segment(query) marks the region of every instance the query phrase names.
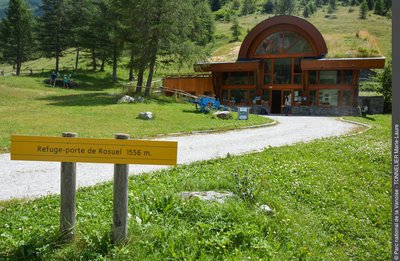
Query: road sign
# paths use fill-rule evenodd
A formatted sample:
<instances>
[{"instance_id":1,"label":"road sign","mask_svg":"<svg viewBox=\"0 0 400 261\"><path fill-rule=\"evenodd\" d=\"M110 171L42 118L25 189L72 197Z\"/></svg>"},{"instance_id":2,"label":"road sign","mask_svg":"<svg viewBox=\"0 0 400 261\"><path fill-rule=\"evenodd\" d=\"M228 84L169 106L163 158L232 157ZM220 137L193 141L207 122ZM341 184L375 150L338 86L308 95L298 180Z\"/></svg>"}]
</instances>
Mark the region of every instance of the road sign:
<instances>
[{"instance_id":1,"label":"road sign","mask_svg":"<svg viewBox=\"0 0 400 261\"><path fill-rule=\"evenodd\" d=\"M176 165L177 161L177 142L161 141L137 140L98 139L78 138L51 137L33 136L27 136L11 135L11 160L46 161L69 162L82 162L103 163L126 164L166 165Z\"/></svg>"}]
</instances>

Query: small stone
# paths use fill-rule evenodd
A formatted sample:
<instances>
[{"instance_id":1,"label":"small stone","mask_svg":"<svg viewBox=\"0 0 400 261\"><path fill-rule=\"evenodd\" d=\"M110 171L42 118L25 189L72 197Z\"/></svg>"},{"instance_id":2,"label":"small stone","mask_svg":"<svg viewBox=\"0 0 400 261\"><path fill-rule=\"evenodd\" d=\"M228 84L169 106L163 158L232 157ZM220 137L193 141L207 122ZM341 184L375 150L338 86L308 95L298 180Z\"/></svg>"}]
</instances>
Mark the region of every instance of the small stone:
<instances>
[{"instance_id":1,"label":"small stone","mask_svg":"<svg viewBox=\"0 0 400 261\"><path fill-rule=\"evenodd\" d=\"M140 112L138 118L141 119L145 120L149 120L153 119L153 113L151 112Z\"/></svg>"},{"instance_id":2,"label":"small stone","mask_svg":"<svg viewBox=\"0 0 400 261\"><path fill-rule=\"evenodd\" d=\"M261 205L260 208L260 210L265 212L268 213L272 213L272 209L267 205Z\"/></svg>"},{"instance_id":3,"label":"small stone","mask_svg":"<svg viewBox=\"0 0 400 261\"><path fill-rule=\"evenodd\" d=\"M233 197L234 194L231 192L223 192L207 191L204 191L200 192L183 192L181 193L181 197L184 199L189 199L195 197L199 198L200 200L209 201L215 201L219 203L224 203L224 201L226 198Z\"/></svg>"}]
</instances>

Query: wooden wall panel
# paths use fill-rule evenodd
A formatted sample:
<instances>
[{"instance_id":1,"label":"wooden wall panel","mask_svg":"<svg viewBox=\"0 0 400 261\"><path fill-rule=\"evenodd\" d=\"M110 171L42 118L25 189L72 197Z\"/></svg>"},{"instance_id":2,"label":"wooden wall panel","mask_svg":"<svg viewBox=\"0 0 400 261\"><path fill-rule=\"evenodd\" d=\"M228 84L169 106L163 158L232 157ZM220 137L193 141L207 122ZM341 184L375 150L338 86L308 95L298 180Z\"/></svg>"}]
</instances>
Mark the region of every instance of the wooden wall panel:
<instances>
[{"instance_id":1,"label":"wooden wall panel","mask_svg":"<svg viewBox=\"0 0 400 261\"><path fill-rule=\"evenodd\" d=\"M195 76L190 76L188 77L170 77L164 78L164 87L171 89L175 89L180 90L198 95L203 95L207 93L214 95L213 80L211 76L207 77L202 77L204 76L199 77Z\"/></svg>"}]
</instances>

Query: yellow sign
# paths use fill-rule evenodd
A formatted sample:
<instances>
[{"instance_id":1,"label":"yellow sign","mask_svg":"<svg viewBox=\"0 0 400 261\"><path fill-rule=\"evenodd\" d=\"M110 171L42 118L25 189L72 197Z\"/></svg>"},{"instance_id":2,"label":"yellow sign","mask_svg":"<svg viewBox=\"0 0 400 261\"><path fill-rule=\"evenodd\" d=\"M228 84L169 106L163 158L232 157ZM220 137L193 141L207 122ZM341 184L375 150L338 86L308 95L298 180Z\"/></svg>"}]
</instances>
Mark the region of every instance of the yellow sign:
<instances>
[{"instance_id":1,"label":"yellow sign","mask_svg":"<svg viewBox=\"0 0 400 261\"><path fill-rule=\"evenodd\" d=\"M11 135L11 160L47 161L68 162L82 162L103 163L126 164L170 165L176 165L177 161L177 142L156 141L134 140L106 139L73 138L55 137L24 136Z\"/></svg>"}]
</instances>

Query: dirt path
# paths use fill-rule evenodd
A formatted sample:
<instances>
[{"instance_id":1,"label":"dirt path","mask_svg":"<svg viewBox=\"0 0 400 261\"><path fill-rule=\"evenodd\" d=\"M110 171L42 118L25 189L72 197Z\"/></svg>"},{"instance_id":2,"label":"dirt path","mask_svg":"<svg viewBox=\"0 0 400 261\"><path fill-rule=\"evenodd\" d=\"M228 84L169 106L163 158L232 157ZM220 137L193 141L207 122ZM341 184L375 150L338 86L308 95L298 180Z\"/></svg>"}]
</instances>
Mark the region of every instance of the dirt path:
<instances>
[{"instance_id":1,"label":"dirt path","mask_svg":"<svg viewBox=\"0 0 400 261\"><path fill-rule=\"evenodd\" d=\"M337 120L331 117L319 117L269 116L280 123L269 127L245 129L220 133L207 133L182 136L174 136L157 139L162 140L178 141L178 164L186 164L191 162L219 157L224 157L228 154L239 154L262 150L270 146L279 146L308 141L319 138L342 135L352 130L355 125ZM60 190L60 163L48 162L10 161L10 154L0 154L0 200L6 200L14 198L33 198L50 194L58 194ZM113 164L99 164L77 163L77 181L78 187L89 186L111 180L113 176ZM130 174L136 174L166 168L162 166L130 165Z\"/></svg>"}]
</instances>

